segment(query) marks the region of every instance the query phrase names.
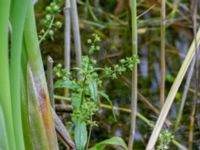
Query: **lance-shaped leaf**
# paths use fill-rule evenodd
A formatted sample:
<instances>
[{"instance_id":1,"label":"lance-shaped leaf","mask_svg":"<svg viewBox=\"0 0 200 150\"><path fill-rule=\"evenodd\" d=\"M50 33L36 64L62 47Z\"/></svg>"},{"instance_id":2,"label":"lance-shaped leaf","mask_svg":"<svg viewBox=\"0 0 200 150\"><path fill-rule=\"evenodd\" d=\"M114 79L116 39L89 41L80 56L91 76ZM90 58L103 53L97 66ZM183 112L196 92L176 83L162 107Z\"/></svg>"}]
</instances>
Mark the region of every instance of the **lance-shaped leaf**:
<instances>
[{"instance_id":1,"label":"lance-shaped leaf","mask_svg":"<svg viewBox=\"0 0 200 150\"><path fill-rule=\"evenodd\" d=\"M77 120L76 122L76 126L74 132L75 136L74 134L75 142L77 150L85 150L85 146L87 142L87 132L86 123L80 120Z\"/></svg>"},{"instance_id":2,"label":"lance-shaped leaf","mask_svg":"<svg viewBox=\"0 0 200 150\"><path fill-rule=\"evenodd\" d=\"M112 138L105 140L97 144L93 147L88 150L104 150L106 146L110 145L114 145L123 147L125 149L123 150L128 150L128 149L125 142L124 141L124 140L119 137L112 137Z\"/></svg>"}]
</instances>

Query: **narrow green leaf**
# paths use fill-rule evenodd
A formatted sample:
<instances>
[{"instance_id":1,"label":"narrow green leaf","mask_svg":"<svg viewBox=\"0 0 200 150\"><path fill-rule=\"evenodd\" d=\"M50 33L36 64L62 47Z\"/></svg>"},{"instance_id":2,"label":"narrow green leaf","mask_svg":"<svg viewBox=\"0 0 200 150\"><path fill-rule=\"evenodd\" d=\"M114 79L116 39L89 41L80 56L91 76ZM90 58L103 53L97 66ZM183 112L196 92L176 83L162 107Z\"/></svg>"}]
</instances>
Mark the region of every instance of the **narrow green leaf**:
<instances>
[{"instance_id":1,"label":"narrow green leaf","mask_svg":"<svg viewBox=\"0 0 200 150\"><path fill-rule=\"evenodd\" d=\"M7 138L8 138L6 130L6 128L5 123L6 125L3 113L1 106L0 107L0 129L1 133L0 140L0 150L9 150L8 146L8 142Z\"/></svg>"},{"instance_id":2,"label":"narrow green leaf","mask_svg":"<svg viewBox=\"0 0 200 150\"><path fill-rule=\"evenodd\" d=\"M27 83L27 56L24 45L23 43L22 57L21 68L22 75L21 78L21 100L22 116L23 133L24 137L25 149L32 150L33 150L33 144L32 140L30 124L29 119L29 111L28 106L29 104L27 90L28 92Z\"/></svg>"},{"instance_id":3,"label":"narrow green leaf","mask_svg":"<svg viewBox=\"0 0 200 150\"><path fill-rule=\"evenodd\" d=\"M12 104L13 117L15 136L17 149L23 150L25 149L24 145L23 132L22 125L21 108L20 89L20 85L21 69L20 71L21 65L21 57L22 47L23 35L25 19L28 4L31 0L12 0L11 7L11 21L12 27L11 46L11 54L10 73L11 94Z\"/></svg>"},{"instance_id":4,"label":"narrow green leaf","mask_svg":"<svg viewBox=\"0 0 200 150\"><path fill-rule=\"evenodd\" d=\"M9 69L8 49L8 26L9 20L10 4L10 0L0 0L0 15L1 13L0 20L0 87L1 91L0 94L0 104L4 113L6 126L6 130L8 135L9 145L9 149L12 150L16 150L16 145L15 140L13 123L12 116L12 107L10 89Z\"/></svg>"},{"instance_id":5,"label":"narrow green leaf","mask_svg":"<svg viewBox=\"0 0 200 150\"><path fill-rule=\"evenodd\" d=\"M88 79L89 84L88 82L89 86L89 88L91 93L92 99L96 102L98 102L99 98L98 97L98 90L96 80L92 79Z\"/></svg>"},{"instance_id":6,"label":"narrow green leaf","mask_svg":"<svg viewBox=\"0 0 200 150\"><path fill-rule=\"evenodd\" d=\"M104 150L107 145L115 145L120 146L124 148L124 150L128 150L127 146L123 139L122 139L119 137L112 137L112 138L105 140L97 144L93 147L88 150Z\"/></svg>"},{"instance_id":7,"label":"narrow green leaf","mask_svg":"<svg viewBox=\"0 0 200 150\"><path fill-rule=\"evenodd\" d=\"M114 110L114 108L112 102L109 97L108 95L101 91L98 92L100 96L101 96L111 105L112 109L112 111L115 121L117 120L116 117Z\"/></svg>"},{"instance_id":8,"label":"narrow green leaf","mask_svg":"<svg viewBox=\"0 0 200 150\"><path fill-rule=\"evenodd\" d=\"M87 141L87 132L86 123L80 120L77 120L76 125L74 132L75 142L77 150L85 150L85 148Z\"/></svg>"}]
</instances>

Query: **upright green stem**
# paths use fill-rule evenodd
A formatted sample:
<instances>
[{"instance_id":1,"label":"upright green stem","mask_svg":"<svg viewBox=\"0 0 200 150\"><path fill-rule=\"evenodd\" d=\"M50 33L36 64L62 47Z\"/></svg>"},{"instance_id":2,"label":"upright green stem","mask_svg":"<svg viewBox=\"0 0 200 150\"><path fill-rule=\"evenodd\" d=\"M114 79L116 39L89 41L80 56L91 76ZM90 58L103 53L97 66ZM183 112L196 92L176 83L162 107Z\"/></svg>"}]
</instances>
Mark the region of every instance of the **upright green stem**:
<instances>
[{"instance_id":1,"label":"upright green stem","mask_svg":"<svg viewBox=\"0 0 200 150\"><path fill-rule=\"evenodd\" d=\"M165 95L165 82L166 66L165 61L166 63L165 58L165 21L166 23L165 18L166 20L165 0L162 0L162 3L161 8L162 6L161 13L161 32L160 30L161 38L161 54L160 58L161 68L161 73L160 88L160 105L161 107L159 108L163 108L162 107L164 103Z\"/></svg>"},{"instance_id":2,"label":"upright green stem","mask_svg":"<svg viewBox=\"0 0 200 150\"><path fill-rule=\"evenodd\" d=\"M12 116L12 108L11 97L10 88L9 69L8 49L8 28L9 20L10 4L10 0L0 0L0 15L1 13L0 22L0 104L2 107L6 124L6 130L9 143L9 149L12 150L16 150L16 146L14 132Z\"/></svg>"},{"instance_id":3,"label":"upright green stem","mask_svg":"<svg viewBox=\"0 0 200 150\"><path fill-rule=\"evenodd\" d=\"M16 1L12 1L11 18L12 29L11 46L11 59L10 70L11 92L12 106L13 116L15 135L17 145L17 149L23 150L25 149L24 144L23 132L22 125L21 106L20 89L21 69L21 61L22 45L24 26L26 13L27 11L27 7L30 0L14 0Z\"/></svg>"},{"instance_id":4,"label":"upright green stem","mask_svg":"<svg viewBox=\"0 0 200 150\"><path fill-rule=\"evenodd\" d=\"M132 72L132 88L131 95L132 93L131 104L131 124L129 140L128 147L129 150L132 150L133 146L134 139L135 133L136 124L137 106L137 65L135 65ZM130 3L131 14L131 18L132 38L132 53L133 55L137 55L137 4L136 0L131 0Z\"/></svg>"}]
</instances>

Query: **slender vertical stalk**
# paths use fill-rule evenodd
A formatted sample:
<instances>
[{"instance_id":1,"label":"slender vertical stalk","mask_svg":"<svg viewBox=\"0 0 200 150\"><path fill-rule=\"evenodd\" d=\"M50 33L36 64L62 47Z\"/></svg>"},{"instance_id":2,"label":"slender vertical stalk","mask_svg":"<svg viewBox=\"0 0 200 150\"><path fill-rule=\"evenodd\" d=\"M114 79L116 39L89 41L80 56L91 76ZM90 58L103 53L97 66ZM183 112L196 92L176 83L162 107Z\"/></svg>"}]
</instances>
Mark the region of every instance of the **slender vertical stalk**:
<instances>
[{"instance_id":1,"label":"slender vertical stalk","mask_svg":"<svg viewBox=\"0 0 200 150\"><path fill-rule=\"evenodd\" d=\"M190 66L187 76L185 85L183 93L181 100L181 103L178 113L175 125L175 129L177 129L180 123L182 116L184 106L186 101L188 90L190 86L191 79L194 71L195 61L196 61L195 57L194 57Z\"/></svg>"},{"instance_id":2,"label":"slender vertical stalk","mask_svg":"<svg viewBox=\"0 0 200 150\"><path fill-rule=\"evenodd\" d=\"M132 150L133 146L134 139L135 133L136 124L137 106L137 65L135 65L132 72L132 86L131 95L132 93L131 102L131 124L129 140L128 147L129 150ZM133 55L137 55L137 4L136 0L131 0L130 2L131 16L131 20L132 38L132 53Z\"/></svg>"},{"instance_id":3,"label":"slender vertical stalk","mask_svg":"<svg viewBox=\"0 0 200 150\"><path fill-rule=\"evenodd\" d=\"M72 25L74 37L75 48L76 56L76 62L78 67L80 67L81 66L82 58L81 41L80 38L80 33L79 24L78 17L77 4L77 0L71 0L71 13Z\"/></svg>"},{"instance_id":4,"label":"slender vertical stalk","mask_svg":"<svg viewBox=\"0 0 200 150\"><path fill-rule=\"evenodd\" d=\"M13 119L12 110L11 95L10 91L10 87L9 68L8 47L8 32L9 20L10 4L10 0L0 0L0 15L1 13L0 22L0 88L1 92L0 93L0 104L2 108L4 115L6 126L6 130L9 143L9 149L14 150L16 150L16 146L14 132L13 122L12 117Z\"/></svg>"},{"instance_id":5,"label":"slender vertical stalk","mask_svg":"<svg viewBox=\"0 0 200 150\"><path fill-rule=\"evenodd\" d=\"M70 45L71 41L71 24L70 9L70 0L66 0L65 3L64 13L65 15L65 34L64 49L64 57L65 67L68 73L70 70L70 47L71 43Z\"/></svg>"},{"instance_id":6,"label":"slender vertical stalk","mask_svg":"<svg viewBox=\"0 0 200 150\"><path fill-rule=\"evenodd\" d=\"M195 61L196 59L195 68L195 77L196 83L195 81L196 85L195 83L196 88L196 92L194 94L192 106L192 109L190 119L189 134L188 145L189 150L192 150L193 148L193 135L194 129L195 117L196 109L197 97L199 84L198 80L199 82L198 61L198 49L196 33L197 27L197 12L198 2L197 0L193 0L191 6L192 4L192 14L193 28L193 32L195 44Z\"/></svg>"},{"instance_id":7,"label":"slender vertical stalk","mask_svg":"<svg viewBox=\"0 0 200 150\"><path fill-rule=\"evenodd\" d=\"M166 70L165 51L165 25L166 19L165 0L160 1L162 2L161 7L162 7L161 12L161 28L160 32L161 36L161 53L160 57L161 69L161 73L160 88L160 107L161 109L164 103L165 95L165 82Z\"/></svg>"}]
</instances>

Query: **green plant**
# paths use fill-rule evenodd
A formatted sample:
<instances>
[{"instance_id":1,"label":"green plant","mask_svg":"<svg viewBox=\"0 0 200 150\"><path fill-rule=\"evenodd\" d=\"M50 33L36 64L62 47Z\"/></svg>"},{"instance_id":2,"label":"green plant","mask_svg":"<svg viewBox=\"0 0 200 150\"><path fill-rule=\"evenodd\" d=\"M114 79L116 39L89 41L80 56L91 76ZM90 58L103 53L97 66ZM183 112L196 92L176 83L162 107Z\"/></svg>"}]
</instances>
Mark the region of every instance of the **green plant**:
<instances>
[{"instance_id":1,"label":"green plant","mask_svg":"<svg viewBox=\"0 0 200 150\"><path fill-rule=\"evenodd\" d=\"M157 148L157 150L168 150L169 148L170 143L174 140L174 135L173 137L172 133L167 130L165 130L160 133L158 143L159 141Z\"/></svg>"},{"instance_id":2,"label":"green plant","mask_svg":"<svg viewBox=\"0 0 200 150\"><path fill-rule=\"evenodd\" d=\"M75 74L73 71L67 74L65 69L62 68L60 64L59 64L54 68L55 74L59 80L57 80L54 87L55 89L60 88L67 88L71 90L71 101L73 109L72 115L72 120L75 125L74 135L75 139L76 146L78 150L81 150L86 148L88 134L86 126L90 124L90 127L98 125L94 120L93 122L93 117L96 113L100 107L100 97L104 98L111 106L112 103L108 96L102 89L102 80L99 76L99 72L100 73L104 74L103 78L107 78L116 79L118 74L119 75L128 70L132 70L133 66L139 62L137 56L129 57L120 60L119 63L111 67L105 67L103 68L97 67L97 62L91 57L95 52L100 50L99 44L100 38L95 34L93 34L91 39L88 40L89 48L89 55L83 56L82 59L82 63L81 68L77 67L72 70L78 71L78 73L81 78L77 79L71 75ZM113 114L115 117L114 111ZM89 135L90 138L90 132ZM89 142L89 137L88 140Z\"/></svg>"},{"instance_id":3,"label":"green plant","mask_svg":"<svg viewBox=\"0 0 200 150\"><path fill-rule=\"evenodd\" d=\"M40 32L38 36L39 37L39 41L40 43L47 38L50 38L52 41L54 38L54 33L59 29L62 27L62 23L59 21L55 21L55 19L59 14L61 10L62 2L61 0L53 0L45 9L46 13L45 17L42 20L42 22L44 26L43 28Z\"/></svg>"}]
</instances>

